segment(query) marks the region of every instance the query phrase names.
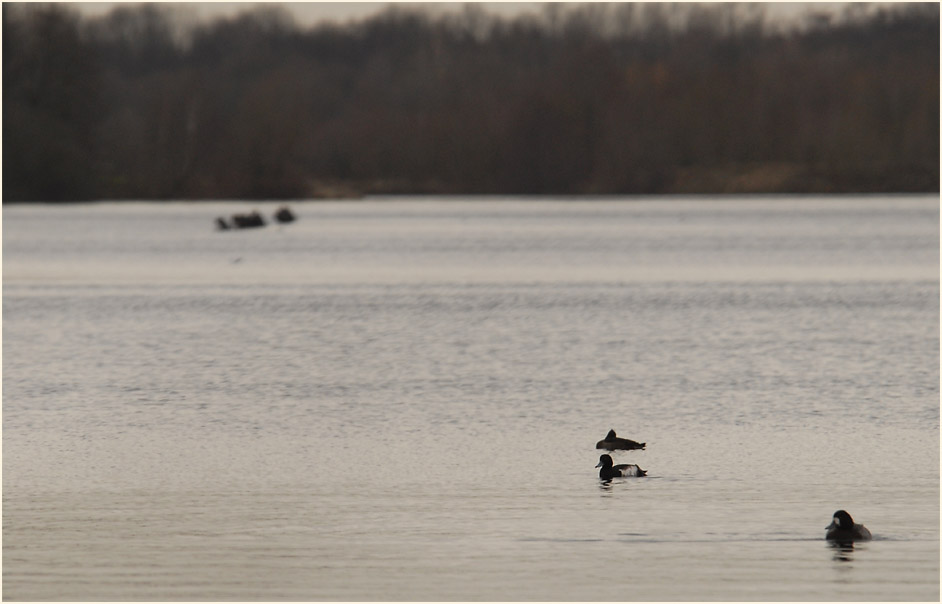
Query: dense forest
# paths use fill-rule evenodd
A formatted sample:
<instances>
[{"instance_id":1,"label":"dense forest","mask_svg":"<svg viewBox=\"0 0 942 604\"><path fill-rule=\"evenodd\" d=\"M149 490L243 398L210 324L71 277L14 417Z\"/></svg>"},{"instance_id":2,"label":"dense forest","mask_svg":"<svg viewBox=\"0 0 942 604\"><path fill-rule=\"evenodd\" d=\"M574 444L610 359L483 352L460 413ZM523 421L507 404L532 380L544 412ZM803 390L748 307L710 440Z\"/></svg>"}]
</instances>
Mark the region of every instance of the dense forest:
<instances>
[{"instance_id":1,"label":"dense forest","mask_svg":"<svg viewBox=\"0 0 942 604\"><path fill-rule=\"evenodd\" d=\"M121 5L102 17L82 17L64 4L3 3L3 201L121 199L276 199L408 193L475 194L628 194L770 192L939 192L939 3L919 3L880 8L852 3L834 17L810 17L790 28L773 27L763 4L547 4L540 13L500 19L473 5L436 17L415 8L394 7L359 21L302 28L278 5L208 22L189 20L173 5Z\"/></svg>"}]
</instances>

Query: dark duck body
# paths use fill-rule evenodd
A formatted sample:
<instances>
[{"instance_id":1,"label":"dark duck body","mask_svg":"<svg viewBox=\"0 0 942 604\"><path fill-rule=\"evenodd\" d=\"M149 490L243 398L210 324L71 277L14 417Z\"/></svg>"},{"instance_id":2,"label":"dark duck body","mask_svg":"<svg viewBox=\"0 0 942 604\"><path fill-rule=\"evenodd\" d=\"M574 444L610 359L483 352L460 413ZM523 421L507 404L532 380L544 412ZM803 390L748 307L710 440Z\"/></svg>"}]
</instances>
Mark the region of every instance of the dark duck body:
<instances>
[{"instance_id":1,"label":"dark duck body","mask_svg":"<svg viewBox=\"0 0 942 604\"><path fill-rule=\"evenodd\" d=\"M871 540L872 536L870 532L864 525L855 523L849 513L843 510L840 510L834 513L831 524L826 527L826 540L842 543Z\"/></svg>"},{"instance_id":2,"label":"dark duck body","mask_svg":"<svg viewBox=\"0 0 942 604\"><path fill-rule=\"evenodd\" d=\"M646 475L646 471L634 464L624 464L614 465L612 457L607 454L602 454L596 468L601 468L599 475L600 479L607 480L617 477L641 477Z\"/></svg>"},{"instance_id":3,"label":"dark duck body","mask_svg":"<svg viewBox=\"0 0 942 604\"><path fill-rule=\"evenodd\" d=\"M615 432L612 428L605 438L597 443L596 448L599 449L614 450L618 449L623 450L645 449L646 443L641 443L628 439L617 437Z\"/></svg>"}]
</instances>

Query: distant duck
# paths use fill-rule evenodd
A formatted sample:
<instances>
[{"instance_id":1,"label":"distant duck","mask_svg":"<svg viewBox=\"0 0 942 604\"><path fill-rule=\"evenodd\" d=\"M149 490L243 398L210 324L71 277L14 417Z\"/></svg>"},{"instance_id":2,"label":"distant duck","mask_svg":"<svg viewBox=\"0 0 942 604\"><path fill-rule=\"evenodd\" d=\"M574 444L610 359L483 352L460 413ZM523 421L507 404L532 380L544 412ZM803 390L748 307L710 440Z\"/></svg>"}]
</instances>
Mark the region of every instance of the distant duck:
<instances>
[{"instance_id":1,"label":"distant duck","mask_svg":"<svg viewBox=\"0 0 942 604\"><path fill-rule=\"evenodd\" d=\"M600 455L600 460L596 467L601 469L599 475L600 479L607 480L617 477L642 477L646 475L646 471L634 464L625 464L613 465L613 460L611 456L607 454Z\"/></svg>"},{"instance_id":2,"label":"distant duck","mask_svg":"<svg viewBox=\"0 0 942 604\"><path fill-rule=\"evenodd\" d=\"M647 443L641 443L628 439L617 437L615 432L612 428L603 440L598 442L596 446L597 449L616 450L616 449L629 450L644 449L646 444Z\"/></svg>"},{"instance_id":3,"label":"distant duck","mask_svg":"<svg viewBox=\"0 0 942 604\"><path fill-rule=\"evenodd\" d=\"M826 527L826 539L830 541L834 541L842 543L871 540L872 538L871 532L862 524L855 524L849 513L843 510L840 510L834 513L831 524Z\"/></svg>"},{"instance_id":4,"label":"distant duck","mask_svg":"<svg viewBox=\"0 0 942 604\"><path fill-rule=\"evenodd\" d=\"M295 216L288 206L281 206L274 215L277 222L282 223L289 223L295 221Z\"/></svg>"},{"instance_id":5,"label":"distant duck","mask_svg":"<svg viewBox=\"0 0 942 604\"><path fill-rule=\"evenodd\" d=\"M257 211L253 211L248 214L234 214L231 218L233 226L237 228L248 228L265 226L265 220Z\"/></svg>"}]
</instances>

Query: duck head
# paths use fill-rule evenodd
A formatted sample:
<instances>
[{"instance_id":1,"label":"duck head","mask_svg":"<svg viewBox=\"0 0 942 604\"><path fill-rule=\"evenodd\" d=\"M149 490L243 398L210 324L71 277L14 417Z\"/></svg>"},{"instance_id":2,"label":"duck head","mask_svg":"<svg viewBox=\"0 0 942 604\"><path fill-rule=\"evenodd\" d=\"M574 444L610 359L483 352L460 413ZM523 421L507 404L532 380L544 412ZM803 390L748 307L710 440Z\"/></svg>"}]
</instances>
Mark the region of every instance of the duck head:
<instances>
[{"instance_id":1,"label":"duck head","mask_svg":"<svg viewBox=\"0 0 942 604\"><path fill-rule=\"evenodd\" d=\"M594 467L599 468L609 468L613 467L613 460L611 456L607 454L600 455L599 463Z\"/></svg>"},{"instance_id":2,"label":"duck head","mask_svg":"<svg viewBox=\"0 0 942 604\"><path fill-rule=\"evenodd\" d=\"M831 524L826 527L826 530L839 529L843 529L848 530L853 528L854 522L850 514L843 510L839 510L834 513Z\"/></svg>"}]
</instances>

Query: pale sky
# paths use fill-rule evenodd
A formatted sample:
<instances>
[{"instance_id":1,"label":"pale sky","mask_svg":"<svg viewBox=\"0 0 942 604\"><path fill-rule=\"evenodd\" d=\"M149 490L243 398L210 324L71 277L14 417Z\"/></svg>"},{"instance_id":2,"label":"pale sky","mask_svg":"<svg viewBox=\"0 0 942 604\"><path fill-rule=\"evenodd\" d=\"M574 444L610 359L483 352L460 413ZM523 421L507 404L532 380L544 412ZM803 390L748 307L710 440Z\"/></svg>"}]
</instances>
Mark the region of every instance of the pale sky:
<instances>
[{"instance_id":1,"label":"pale sky","mask_svg":"<svg viewBox=\"0 0 942 604\"><path fill-rule=\"evenodd\" d=\"M229 16L267 4L279 4L287 8L295 17L299 26L311 25L325 20L342 21L367 17L380 11L391 3L387 2L206 2L182 2L203 18L213 18L223 16ZM500 15L512 16L525 12L539 10L539 3L495 2L484 2L479 4L489 12ZM107 12L116 5L125 4L120 2L75 2L73 7L84 13L91 15L100 15ZM424 5L434 11L453 9L460 9L464 3L456 2L400 2L404 5Z\"/></svg>"},{"instance_id":2,"label":"pale sky","mask_svg":"<svg viewBox=\"0 0 942 604\"><path fill-rule=\"evenodd\" d=\"M340 22L367 17L380 11L391 3L386 2L188 2L183 2L201 18L209 19L225 16L229 16L252 9L261 4L281 4L290 10L299 25L304 26L312 25L325 20ZM788 18L808 10L827 11L843 4L831 2L807 2L801 3L779 2L768 2L768 16L778 15ZM531 2L476 2L489 12L497 15L511 17L522 13L539 11L541 3ZM74 2L73 7L86 15L100 15L107 12L116 5L127 3L118 2ZM460 10L464 3L460 2L398 2L404 5L422 5L433 11Z\"/></svg>"}]
</instances>

